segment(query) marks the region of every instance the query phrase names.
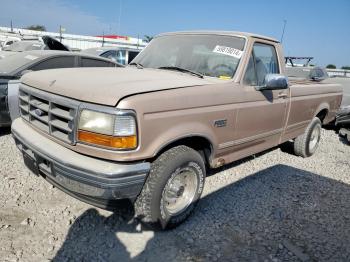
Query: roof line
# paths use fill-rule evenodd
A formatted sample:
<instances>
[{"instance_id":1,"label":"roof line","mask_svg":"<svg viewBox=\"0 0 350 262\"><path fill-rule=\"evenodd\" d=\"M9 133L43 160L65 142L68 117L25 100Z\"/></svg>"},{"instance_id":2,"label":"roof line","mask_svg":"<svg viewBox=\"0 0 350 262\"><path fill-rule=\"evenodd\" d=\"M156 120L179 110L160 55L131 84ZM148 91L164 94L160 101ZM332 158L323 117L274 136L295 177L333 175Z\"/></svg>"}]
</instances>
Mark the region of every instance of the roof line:
<instances>
[{"instance_id":1,"label":"roof line","mask_svg":"<svg viewBox=\"0 0 350 262\"><path fill-rule=\"evenodd\" d=\"M195 31L182 31L172 32L162 33L158 35L157 36L157 37L161 36L170 35L191 34L196 34L219 35L234 36L251 37L266 40L272 41L277 43L281 42L276 39L270 37L252 33L236 31L222 31L204 30L199 30Z\"/></svg>"}]
</instances>

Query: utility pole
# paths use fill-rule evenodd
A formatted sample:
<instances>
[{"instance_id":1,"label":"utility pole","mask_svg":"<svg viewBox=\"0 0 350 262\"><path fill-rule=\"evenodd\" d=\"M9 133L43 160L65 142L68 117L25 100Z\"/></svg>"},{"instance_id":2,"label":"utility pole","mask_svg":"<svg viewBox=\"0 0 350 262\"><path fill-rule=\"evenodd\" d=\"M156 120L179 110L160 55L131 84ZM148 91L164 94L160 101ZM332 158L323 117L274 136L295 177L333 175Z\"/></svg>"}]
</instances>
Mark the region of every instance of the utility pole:
<instances>
[{"instance_id":1,"label":"utility pole","mask_svg":"<svg viewBox=\"0 0 350 262\"><path fill-rule=\"evenodd\" d=\"M12 19L10 23L11 23L11 33L13 33L13 26Z\"/></svg>"},{"instance_id":2,"label":"utility pole","mask_svg":"<svg viewBox=\"0 0 350 262\"><path fill-rule=\"evenodd\" d=\"M140 38L139 37L139 33L137 37L138 38L137 43L137 49L139 49L139 42Z\"/></svg>"},{"instance_id":3,"label":"utility pole","mask_svg":"<svg viewBox=\"0 0 350 262\"><path fill-rule=\"evenodd\" d=\"M283 29L280 42L281 42L282 44L283 40L284 35L287 22L287 20L283 20L284 22Z\"/></svg>"},{"instance_id":4,"label":"utility pole","mask_svg":"<svg viewBox=\"0 0 350 262\"><path fill-rule=\"evenodd\" d=\"M62 33L63 32L67 31L66 30L66 28L65 28L60 25L59 32L60 42L62 43L63 36Z\"/></svg>"}]
</instances>

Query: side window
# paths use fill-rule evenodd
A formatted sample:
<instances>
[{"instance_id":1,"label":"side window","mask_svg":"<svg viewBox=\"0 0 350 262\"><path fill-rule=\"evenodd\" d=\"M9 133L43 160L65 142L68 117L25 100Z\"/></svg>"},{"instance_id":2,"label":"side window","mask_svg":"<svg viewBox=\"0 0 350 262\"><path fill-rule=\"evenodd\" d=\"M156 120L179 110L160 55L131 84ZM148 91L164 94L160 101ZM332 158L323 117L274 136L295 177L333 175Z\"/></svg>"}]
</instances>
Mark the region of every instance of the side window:
<instances>
[{"instance_id":1,"label":"side window","mask_svg":"<svg viewBox=\"0 0 350 262\"><path fill-rule=\"evenodd\" d=\"M251 55L248 64L246 72L244 78L244 84L249 85L256 86L257 84L255 68L254 57L252 53Z\"/></svg>"},{"instance_id":2,"label":"side window","mask_svg":"<svg viewBox=\"0 0 350 262\"><path fill-rule=\"evenodd\" d=\"M117 57L116 62L117 62L123 65L126 65L127 64L126 59L126 51L124 50L118 50L117 52L116 59Z\"/></svg>"},{"instance_id":3,"label":"side window","mask_svg":"<svg viewBox=\"0 0 350 262\"><path fill-rule=\"evenodd\" d=\"M244 79L245 84L252 85L256 85L260 86L264 85L265 79L266 74L279 74L279 66L276 52L274 46L260 43L255 43L253 47L253 51L250 59ZM252 69L255 73L253 75Z\"/></svg>"},{"instance_id":4,"label":"side window","mask_svg":"<svg viewBox=\"0 0 350 262\"><path fill-rule=\"evenodd\" d=\"M255 58L255 64L257 79L257 84L259 85L263 85L264 83L266 74L277 74L279 73L279 69L277 55L274 47L273 46L260 43L255 43L253 47L254 54Z\"/></svg>"},{"instance_id":5,"label":"side window","mask_svg":"<svg viewBox=\"0 0 350 262\"><path fill-rule=\"evenodd\" d=\"M101 55L101 57L104 57L108 59L111 59L112 61L116 61L117 57L116 59L116 51L114 50L110 50L112 51L109 51Z\"/></svg>"},{"instance_id":6,"label":"side window","mask_svg":"<svg viewBox=\"0 0 350 262\"><path fill-rule=\"evenodd\" d=\"M111 55L111 51L108 51L100 55L102 57L107 58Z\"/></svg>"},{"instance_id":7,"label":"side window","mask_svg":"<svg viewBox=\"0 0 350 262\"><path fill-rule=\"evenodd\" d=\"M129 52L128 63L130 63L139 53L140 52L130 51Z\"/></svg>"},{"instance_id":8,"label":"side window","mask_svg":"<svg viewBox=\"0 0 350 262\"><path fill-rule=\"evenodd\" d=\"M48 69L65 68L71 68L75 66L75 58L74 56L70 56L68 57L59 57L51 58L32 66L30 69L31 70L35 71Z\"/></svg>"},{"instance_id":9,"label":"side window","mask_svg":"<svg viewBox=\"0 0 350 262\"><path fill-rule=\"evenodd\" d=\"M82 57L81 62L82 60L81 67L113 67L114 65L113 63L106 61L99 60L90 58Z\"/></svg>"}]
</instances>

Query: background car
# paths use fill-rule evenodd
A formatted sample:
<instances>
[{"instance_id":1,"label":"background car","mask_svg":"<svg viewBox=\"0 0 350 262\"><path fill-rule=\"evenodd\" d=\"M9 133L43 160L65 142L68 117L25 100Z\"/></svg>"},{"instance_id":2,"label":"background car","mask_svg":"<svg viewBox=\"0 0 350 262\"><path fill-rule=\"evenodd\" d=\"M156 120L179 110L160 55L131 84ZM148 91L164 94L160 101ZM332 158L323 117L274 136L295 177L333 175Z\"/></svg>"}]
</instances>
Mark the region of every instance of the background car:
<instances>
[{"instance_id":1,"label":"background car","mask_svg":"<svg viewBox=\"0 0 350 262\"><path fill-rule=\"evenodd\" d=\"M42 50L40 51L30 51L18 53L0 60L0 126L7 126L11 124L11 121L19 116L18 94L19 80L22 75L28 72L49 69L83 67L119 67L123 66L108 59L101 57L93 56L86 54L61 51L56 51Z\"/></svg>"},{"instance_id":2,"label":"background car","mask_svg":"<svg viewBox=\"0 0 350 262\"><path fill-rule=\"evenodd\" d=\"M329 78L327 71L323 68L319 67L313 67L309 66L307 67L286 67L285 70L286 74L290 79L299 80L305 80L319 81L317 82L322 81L328 78Z\"/></svg>"},{"instance_id":3,"label":"background car","mask_svg":"<svg viewBox=\"0 0 350 262\"><path fill-rule=\"evenodd\" d=\"M336 119L336 126L340 129L339 131L339 135L343 137L350 143L350 106L341 107L337 114Z\"/></svg>"},{"instance_id":4,"label":"background car","mask_svg":"<svg viewBox=\"0 0 350 262\"><path fill-rule=\"evenodd\" d=\"M139 54L141 50L140 49L126 48L118 47L114 47L108 46L110 47L105 47L91 48L80 51L83 53L104 57L112 60L123 65L127 65L128 64Z\"/></svg>"},{"instance_id":5,"label":"background car","mask_svg":"<svg viewBox=\"0 0 350 262\"><path fill-rule=\"evenodd\" d=\"M69 48L64 45L55 39L51 37L47 36L43 36L35 39L23 39L3 48L2 50L4 51L8 51L21 52L35 50L55 50L66 51L70 51Z\"/></svg>"},{"instance_id":6,"label":"background car","mask_svg":"<svg viewBox=\"0 0 350 262\"><path fill-rule=\"evenodd\" d=\"M18 37L11 36L5 35L0 35L0 50L3 50L1 49L11 45L16 42L20 41L22 40Z\"/></svg>"}]
</instances>

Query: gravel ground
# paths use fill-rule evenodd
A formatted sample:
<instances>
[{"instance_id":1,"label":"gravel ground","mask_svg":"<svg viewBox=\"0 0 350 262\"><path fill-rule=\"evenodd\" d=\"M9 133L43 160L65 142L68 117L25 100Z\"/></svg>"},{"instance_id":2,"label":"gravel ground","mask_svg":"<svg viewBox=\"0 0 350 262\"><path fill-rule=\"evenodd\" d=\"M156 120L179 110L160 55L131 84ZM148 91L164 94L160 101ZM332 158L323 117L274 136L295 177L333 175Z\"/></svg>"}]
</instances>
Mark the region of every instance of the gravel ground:
<instances>
[{"instance_id":1,"label":"gravel ground","mask_svg":"<svg viewBox=\"0 0 350 262\"><path fill-rule=\"evenodd\" d=\"M214 171L207 179L204 193L201 201L196 210L189 220L174 230L163 232L155 232L142 226L132 219L132 211L126 207L124 211L113 213L94 208L70 197L49 185L46 181L33 175L26 169L10 135L4 130L0 135L0 192L1 196L0 223L0 261L7 261L142 261L304 261L350 261L350 146L340 139L334 131L323 130L321 143L317 152L313 157L306 159L299 158L288 153L288 147L274 149Z\"/></svg>"}]
</instances>

